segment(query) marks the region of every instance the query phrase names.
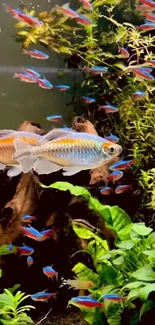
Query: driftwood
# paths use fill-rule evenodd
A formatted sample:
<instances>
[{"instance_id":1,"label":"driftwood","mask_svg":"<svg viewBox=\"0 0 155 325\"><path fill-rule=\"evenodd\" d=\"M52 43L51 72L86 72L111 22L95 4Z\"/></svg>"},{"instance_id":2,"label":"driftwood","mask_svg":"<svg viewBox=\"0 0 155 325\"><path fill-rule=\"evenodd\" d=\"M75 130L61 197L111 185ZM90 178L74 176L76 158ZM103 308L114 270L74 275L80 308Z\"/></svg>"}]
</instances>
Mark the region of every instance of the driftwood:
<instances>
[{"instance_id":1,"label":"driftwood","mask_svg":"<svg viewBox=\"0 0 155 325\"><path fill-rule=\"evenodd\" d=\"M43 191L40 187L39 183L39 179L36 174L29 173L27 174L21 174L21 176L16 177L17 182L13 196L1 209L0 220L0 246L4 244L8 244L16 239L20 235L19 231L19 227L22 222L22 216L29 214L33 215L36 213L39 202L41 202L40 204L44 204L44 202L40 201L40 196ZM94 134L98 134L97 133L91 122L82 118L78 117L73 120L73 128L78 131L86 132ZM113 247L113 243L115 236L105 225L105 221L98 216L95 218L91 218L96 223L103 233L103 235L109 242ZM91 175L90 184L94 184L100 181L105 179L108 173L108 166L104 166L103 168L98 168L91 171L90 174ZM39 134L45 134L47 131L41 129L39 125L30 121L26 121L19 126L18 130L24 131L28 131L33 132ZM51 205L51 210L48 216L44 221L42 227L49 227L53 225L58 218L58 214L59 208L57 207L53 210ZM67 204L68 207L72 205L72 216L74 219L74 206L78 208L79 203L82 202L78 198L70 198ZM66 225L64 229L65 233L70 232L71 226ZM81 248L85 246L85 242L77 240L78 246L80 245ZM12 187L14 180L9 180L7 186ZM63 180L72 182L71 177ZM53 238L57 241L58 236L56 234ZM6 187L5 180L2 186ZM51 204L48 200L47 205ZM86 218L90 222L90 218ZM61 227L60 223L57 227ZM62 193L63 197L64 199L64 193ZM50 183L53 183L52 179ZM48 178L50 179L50 174ZM64 211L66 208L64 206ZM59 229L58 232L59 235Z\"/></svg>"}]
</instances>

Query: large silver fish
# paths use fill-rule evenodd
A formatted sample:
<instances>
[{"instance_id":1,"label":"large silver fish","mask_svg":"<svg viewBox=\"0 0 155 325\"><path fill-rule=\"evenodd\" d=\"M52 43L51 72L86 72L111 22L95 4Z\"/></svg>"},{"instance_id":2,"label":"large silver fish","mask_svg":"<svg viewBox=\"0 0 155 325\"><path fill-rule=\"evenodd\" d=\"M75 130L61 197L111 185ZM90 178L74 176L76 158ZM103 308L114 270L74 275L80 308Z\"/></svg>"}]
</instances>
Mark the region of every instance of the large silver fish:
<instances>
[{"instance_id":1,"label":"large silver fish","mask_svg":"<svg viewBox=\"0 0 155 325\"><path fill-rule=\"evenodd\" d=\"M39 174L48 174L62 169L65 171L62 175L70 176L76 174L82 170L86 170L95 168L101 166L117 157L122 151L122 147L119 145L111 142L99 136L93 135L86 133L80 133L72 131L61 129L54 129L44 136L42 138L37 146L33 146L19 139L15 139L14 143L16 150L14 157L20 163L22 171L26 173L33 169Z\"/></svg>"}]
</instances>

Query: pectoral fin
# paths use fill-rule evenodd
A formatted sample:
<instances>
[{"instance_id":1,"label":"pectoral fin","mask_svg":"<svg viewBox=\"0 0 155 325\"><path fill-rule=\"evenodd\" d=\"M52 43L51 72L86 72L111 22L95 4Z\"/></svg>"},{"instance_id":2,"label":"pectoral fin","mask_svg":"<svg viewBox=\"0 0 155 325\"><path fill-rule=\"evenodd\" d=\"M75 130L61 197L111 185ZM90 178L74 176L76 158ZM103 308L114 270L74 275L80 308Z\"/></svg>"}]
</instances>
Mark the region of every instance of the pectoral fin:
<instances>
[{"instance_id":1,"label":"pectoral fin","mask_svg":"<svg viewBox=\"0 0 155 325\"><path fill-rule=\"evenodd\" d=\"M73 167L67 167L62 169L66 172L63 172L63 175L66 176L71 176L81 171L82 171L83 167L82 169L82 165L81 167L77 166L79 167L75 166L76 167L72 166Z\"/></svg>"},{"instance_id":2,"label":"pectoral fin","mask_svg":"<svg viewBox=\"0 0 155 325\"><path fill-rule=\"evenodd\" d=\"M7 172L7 176L10 177L14 177L20 175L22 173L22 169L19 167L21 166L17 167L14 167L10 168Z\"/></svg>"},{"instance_id":3,"label":"pectoral fin","mask_svg":"<svg viewBox=\"0 0 155 325\"><path fill-rule=\"evenodd\" d=\"M60 170L61 168L62 170L62 166L54 164L54 163L46 159L42 158L38 158L34 165L33 169L40 175L43 174L49 174Z\"/></svg>"},{"instance_id":4,"label":"pectoral fin","mask_svg":"<svg viewBox=\"0 0 155 325\"><path fill-rule=\"evenodd\" d=\"M0 170L4 170L6 167L6 165L1 163L0 164Z\"/></svg>"}]
</instances>

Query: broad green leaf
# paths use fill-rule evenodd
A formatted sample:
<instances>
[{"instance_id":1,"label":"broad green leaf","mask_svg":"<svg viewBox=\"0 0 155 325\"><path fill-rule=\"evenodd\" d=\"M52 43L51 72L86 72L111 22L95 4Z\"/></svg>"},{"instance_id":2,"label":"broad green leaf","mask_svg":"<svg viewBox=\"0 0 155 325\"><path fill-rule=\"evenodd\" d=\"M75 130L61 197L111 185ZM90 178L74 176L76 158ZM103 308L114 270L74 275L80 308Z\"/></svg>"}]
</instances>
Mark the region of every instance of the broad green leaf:
<instances>
[{"instance_id":1,"label":"broad green leaf","mask_svg":"<svg viewBox=\"0 0 155 325\"><path fill-rule=\"evenodd\" d=\"M149 235L153 230L152 228L148 227L146 227L144 223L134 223L132 227L132 228L138 235L145 236Z\"/></svg>"},{"instance_id":2,"label":"broad green leaf","mask_svg":"<svg viewBox=\"0 0 155 325\"><path fill-rule=\"evenodd\" d=\"M129 250L135 245L132 241L128 240L124 241L121 242L116 244L116 246L122 249L126 249Z\"/></svg>"},{"instance_id":3,"label":"broad green leaf","mask_svg":"<svg viewBox=\"0 0 155 325\"><path fill-rule=\"evenodd\" d=\"M88 190L84 188L79 186L75 186L67 182L56 182L56 183L46 186L40 183L40 186L44 188L54 188L58 189L62 191L66 191L69 190L72 195L78 196L82 196L87 200L89 204L89 208L100 214L104 219L113 231L115 231L119 238L119 232L121 232L121 238L123 238L123 234L122 229L126 226L130 224L132 224L130 217L128 216L126 212L117 206L113 206L103 205L96 199L92 197Z\"/></svg>"},{"instance_id":4,"label":"broad green leaf","mask_svg":"<svg viewBox=\"0 0 155 325\"><path fill-rule=\"evenodd\" d=\"M155 281L155 273L152 268L151 265L146 265L140 268L136 271L131 274L132 276L133 277L141 281L143 281L150 282Z\"/></svg>"},{"instance_id":5,"label":"broad green leaf","mask_svg":"<svg viewBox=\"0 0 155 325\"><path fill-rule=\"evenodd\" d=\"M85 227L84 226L82 227L78 225L73 222L72 227L73 225L73 229L80 238L85 239L90 239L94 237L94 236L93 232L88 229Z\"/></svg>"},{"instance_id":6,"label":"broad green leaf","mask_svg":"<svg viewBox=\"0 0 155 325\"><path fill-rule=\"evenodd\" d=\"M99 275L91 270L92 269L87 268L83 263L78 263L73 267L72 271L76 273L75 274L79 277L77 278L84 280L88 280L88 279L93 282L94 282L96 286L99 281Z\"/></svg>"},{"instance_id":7,"label":"broad green leaf","mask_svg":"<svg viewBox=\"0 0 155 325\"><path fill-rule=\"evenodd\" d=\"M141 281L137 281L129 283L122 288L122 290L127 289L135 289L141 287L139 286L143 286L147 284L146 283Z\"/></svg>"},{"instance_id":8,"label":"broad green leaf","mask_svg":"<svg viewBox=\"0 0 155 325\"><path fill-rule=\"evenodd\" d=\"M113 264L116 265L122 265L124 262L124 257L122 256L118 257L117 259L113 260Z\"/></svg>"},{"instance_id":9,"label":"broad green leaf","mask_svg":"<svg viewBox=\"0 0 155 325\"><path fill-rule=\"evenodd\" d=\"M16 246L13 246L11 250L8 249L9 245L2 245L0 248L0 255L6 255L14 253L16 253L17 249Z\"/></svg>"},{"instance_id":10,"label":"broad green leaf","mask_svg":"<svg viewBox=\"0 0 155 325\"><path fill-rule=\"evenodd\" d=\"M135 299L139 297L139 289L138 289L134 288L136 289L131 289L131 290L128 295L128 299L134 300Z\"/></svg>"},{"instance_id":11,"label":"broad green leaf","mask_svg":"<svg viewBox=\"0 0 155 325\"><path fill-rule=\"evenodd\" d=\"M147 300L149 295L152 291L155 291L155 283L151 283L153 284L149 284L144 287L139 289L139 293L140 299L145 300Z\"/></svg>"},{"instance_id":12,"label":"broad green leaf","mask_svg":"<svg viewBox=\"0 0 155 325\"><path fill-rule=\"evenodd\" d=\"M142 251L142 253L150 257L155 258L155 250L144 250L146 251Z\"/></svg>"}]
</instances>

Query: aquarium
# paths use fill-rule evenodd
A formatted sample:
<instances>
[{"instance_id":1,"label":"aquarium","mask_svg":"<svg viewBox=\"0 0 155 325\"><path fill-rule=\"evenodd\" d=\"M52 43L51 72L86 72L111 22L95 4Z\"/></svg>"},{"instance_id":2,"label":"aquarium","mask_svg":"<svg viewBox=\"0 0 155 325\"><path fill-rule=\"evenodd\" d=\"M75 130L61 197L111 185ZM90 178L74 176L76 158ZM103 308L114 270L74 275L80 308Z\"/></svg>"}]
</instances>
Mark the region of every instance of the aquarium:
<instances>
[{"instance_id":1,"label":"aquarium","mask_svg":"<svg viewBox=\"0 0 155 325\"><path fill-rule=\"evenodd\" d=\"M0 37L1 41L0 88L1 117L0 124L0 324L71 325L155 325L155 144L155 102L154 97L155 69L155 0L83 0L67 2L56 0L39 1L35 0L7 0L0 3Z\"/></svg>"}]
</instances>

